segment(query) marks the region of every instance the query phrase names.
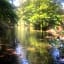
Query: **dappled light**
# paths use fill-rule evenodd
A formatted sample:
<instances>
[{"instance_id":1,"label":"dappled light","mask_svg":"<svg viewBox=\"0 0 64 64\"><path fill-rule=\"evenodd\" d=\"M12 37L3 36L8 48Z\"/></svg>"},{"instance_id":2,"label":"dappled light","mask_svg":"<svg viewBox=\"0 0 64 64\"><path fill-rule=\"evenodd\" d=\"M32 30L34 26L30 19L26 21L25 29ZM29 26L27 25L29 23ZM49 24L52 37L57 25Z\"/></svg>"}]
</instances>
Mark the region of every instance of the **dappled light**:
<instances>
[{"instance_id":1,"label":"dappled light","mask_svg":"<svg viewBox=\"0 0 64 64\"><path fill-rule=\"evenodd\" d=\"M26 58L28 59L29 63L30 64L55 64L55 63L59 64L55 61L59 61L59 63L61 63L60 59L62 59L61 56L61 54L62 56L64 52L62 52L64 48L63 49L64 43L63 45L64 40L62 35L64 34L63 31L64 29L63 24L63 20L62 15L64 14L60 13L61 9L61 2L59 3L55 1L48 0L42 1L44 0L34 0L36 1L32 0L26 0L23 4L23 5L20 9L19 7L17 13L20 19L18 22L18 27L16 27L16 35L21 44L25 49L24 53L26 50ZM55 60L55 59L57 55L57 54L61 57L57 60ZM53 49L54 46L54 51Z\"/></svg>"},{"instance_id":2,"label":"dappled light","mask_svg":"<svg viewBox=\"0 0 64 64\"><path fill-rule=\"evenodd\" d=\"M0 64L64 64L64 11L63 13L64 2L63 0L59 1L61 0L0 0Z\"/></svg>"}]
</instances>

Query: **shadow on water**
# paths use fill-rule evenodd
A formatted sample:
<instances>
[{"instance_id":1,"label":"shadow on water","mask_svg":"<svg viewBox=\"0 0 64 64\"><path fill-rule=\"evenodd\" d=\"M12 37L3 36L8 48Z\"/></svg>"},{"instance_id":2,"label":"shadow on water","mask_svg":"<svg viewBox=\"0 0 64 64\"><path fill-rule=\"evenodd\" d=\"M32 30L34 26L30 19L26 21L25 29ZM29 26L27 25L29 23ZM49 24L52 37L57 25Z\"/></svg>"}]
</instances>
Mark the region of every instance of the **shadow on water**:
<instances>
[{"instance_id":1,"label":"shadow on water","mask_svg":"<svg viewBox=\"0 0 64 64\"><path fill-rule=\"evenodd\" d=\"M20 44L17 44L17 45L16 49L13 49L3 44L1 44L0 47L0 64L29 64L27 59L26 58L25 54L23 53L25 53L24 50Z\"/></svg>"},{"instance_id":2,"label":"shadow on water","mask_svg":"<svg viewBox=\"0 0 64 64\"><path fill-rule=\"evenodd\" d=\"M1 45L0 46L0 64L17 64L15 63L19 64L17 62L17 57L15 53L14 55L15 51L15 50L10 48L3 44Z\"/></svg>"}]
</instances>

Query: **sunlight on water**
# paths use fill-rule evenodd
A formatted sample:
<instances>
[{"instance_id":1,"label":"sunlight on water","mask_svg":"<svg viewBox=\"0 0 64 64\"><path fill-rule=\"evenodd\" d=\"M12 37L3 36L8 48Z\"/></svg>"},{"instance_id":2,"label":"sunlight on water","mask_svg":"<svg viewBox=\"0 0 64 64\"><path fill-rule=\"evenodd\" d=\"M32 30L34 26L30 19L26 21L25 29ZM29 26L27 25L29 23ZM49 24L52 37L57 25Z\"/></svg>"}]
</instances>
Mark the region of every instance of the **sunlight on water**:
<instances>
[{"instance_id":1,"label":"sunlight on water","mask_svg":"<svg viewBox=\"0 0 64 64\"><path fill-rule=\"evenodd\" d=\"M18 23L18 27L16 24L15 29L16 32L15 32L18 39L22 44L25 38L25 30L24 26L24 21L22 19L23 22L19 21Z\"/></svg>"},{"instance_id":2,"label":"sunlight on water","mask_svg":"<svg viewBox=\"0 0 64 64\"><path fill-rule=\"evenodd\" d=\"M22 64L29 64L27 60L26 59L22 59Z\"/></svg>"},{"instance_id":3,"label":"sunlight on water","mask_svg":"<svg viewBox=\"0 0 64 64\"><path fill-rule=\"evenodd\" d=\"M16 51L19 56L18 60L19 58L19 63L22 64L29 64L27 58L26 57L26 53L22 46L20 45L22 44L18 44L16 48Z\"/></svg>"},{"instance_id":4,"label":"sunlight on water","mask_svg":"<svg viewBox=\"0 0 64 64\"><path fill-rule=\"evenodd\" d=\"M19 44L16 48L16 52L17 54L21 54L21 49Z\"/></svg>"},{"instance_id":5,"label":"sunlight on water","mask_svg":"<svg viewBox=\"0 0 64 64\"><path fill-rule=\"evenodd\" d=\"M55 56L59 56L60 54L58 49L54 49L52 55Z\"/></svg>"},{"instance_id":6,"label":"sunlight on water","mask_svg":"<svg viewBox=\"0 0 64 64\"><path fill-rule=\"evenodd\" d=\"M60 53L59 49L55 48L51 49L52 51L52 53L51 54L55 64L56 64L60 63L58 62L60 57Z\"/></svg>"}]
</instances>

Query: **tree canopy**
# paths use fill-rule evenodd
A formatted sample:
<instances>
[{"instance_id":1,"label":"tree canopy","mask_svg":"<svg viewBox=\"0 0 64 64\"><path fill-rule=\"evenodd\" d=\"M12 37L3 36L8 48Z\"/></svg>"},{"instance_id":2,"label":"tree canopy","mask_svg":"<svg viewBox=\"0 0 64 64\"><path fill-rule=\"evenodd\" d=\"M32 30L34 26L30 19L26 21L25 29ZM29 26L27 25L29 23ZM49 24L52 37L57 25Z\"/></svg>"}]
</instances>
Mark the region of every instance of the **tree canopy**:
<instances>
[{"instance_id":1,"label":"tree canopy","mask_svg":"<svg viewBox=\"0 0 64 64\"><path fill-rule=\"evenodd\" d=\"M49 26L54 27L56 25L60 25L61 19L61 14L59 10L60 10L60 5L56 3L52 0L27 0L26 3L25 1L23 5L22 8L23 6L22 11L23 12L22 15L24 16L22 16L25 21L27 21L27 23L30 22L34 24L35 25L42 27L43 30L44 28Z\"/></svg>"},{"instance_id":2,"label":"tree canopy","mask_svg":"<svg viewBox=\"0 0 64 64\"><path fill-rule=\"evenodd\" d=\"M18 18L16 14L16 12L14 8L9 2L8 0L0 0L0 41L3 41L0 43L6 43L4 42L8 43L11 42L9 41L13 39L14 40L12 37L14 36L12 35L11 37L11 34L14 34L14 26L17 22Z\"/></svg>"},{"instance_id":3,"label":"tree canopy","mask_svg":"<svg viewBox=\"0 0 64 64\"><path fill-rule=\"evenodd\" d=\"M17 16L14 10L13 11L13 6L6 0L0 0L0 23L5 24L9 23L8 24L12 23L12 24L16 23L18 17Z\"/></svg>"}]
</instances>

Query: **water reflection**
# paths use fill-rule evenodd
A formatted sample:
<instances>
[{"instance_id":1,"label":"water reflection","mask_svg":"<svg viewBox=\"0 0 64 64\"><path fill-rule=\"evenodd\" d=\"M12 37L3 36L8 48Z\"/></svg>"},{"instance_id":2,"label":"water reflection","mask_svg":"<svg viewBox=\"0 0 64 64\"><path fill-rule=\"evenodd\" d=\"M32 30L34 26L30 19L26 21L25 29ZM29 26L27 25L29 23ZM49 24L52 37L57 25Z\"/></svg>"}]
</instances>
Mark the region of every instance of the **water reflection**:
<instances>
[{"instance_id":1,"label":"water reflection","mask_svg":"<svg viewBox=\"0 0 64 64\"><path fill-rule=\"evenodd\" d=\"M58 63L60 56L60 50L58 48L54 47L52 47L51 52L52 57L53 59L53 63L55 64L59 64L59 61Z\"/></svg>"},{"instance_id":2,"label":"water reflection","mask_svg":"<svg viewBox=\"0 0 64 64\"><path fill-rule=\"evenodd\" d=\"M11 48L10 48L4 44L1 44L0 47L0 64L18 64L17 57L16 53L15 55L15 50Z\"/></svg>"},{"instance_id":3,"label":"water reflection","mask_svg":"<svg viewBox=\"0 0 64 64\"><path fill-rule=\"evenodd\" d=\"M27 58L26 57L26 53L24 51L23 46L22 48L21 44L17 44L16 50L11 48L8 48L6 45L2 44L4 45L0 45L1 49L0 50L0 64L29 64Z\"/></svg>"},{"instance_id":4,"label":"water reflection","mask_svg":"<svg viewBox=\"0 0 64 64\"><path fill-rule=\"evenodd\" d=\"M25 49L20 45L22 44L18 44L16 48L16 52L18 56L18 58L19 64L29 64L27 58L26 57L26 53Z\"/></svg>"}]
</instances>

